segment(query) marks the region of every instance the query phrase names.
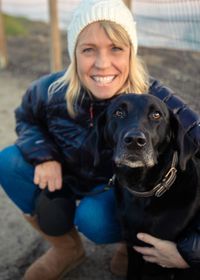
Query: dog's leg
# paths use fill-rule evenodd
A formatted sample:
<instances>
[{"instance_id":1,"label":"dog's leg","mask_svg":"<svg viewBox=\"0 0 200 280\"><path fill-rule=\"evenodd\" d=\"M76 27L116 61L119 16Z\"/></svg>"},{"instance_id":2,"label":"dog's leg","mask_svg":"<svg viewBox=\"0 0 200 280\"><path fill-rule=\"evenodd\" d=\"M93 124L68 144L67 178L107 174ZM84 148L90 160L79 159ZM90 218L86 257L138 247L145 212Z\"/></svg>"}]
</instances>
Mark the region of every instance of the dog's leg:
<instances>
[{"instance_id":1,"label":"dog's leg","mask_svg":"<svg viewBox=\"0 0 200 280\"><path fill-rule=\"evenodd\" d=\"M128 265L127 280L140 280L141 278L141 270L143 265L143 261L141 255L136 252L135 252L133 248L128 246L127 248L128 252Z\"/></svg>"}]
</instances>

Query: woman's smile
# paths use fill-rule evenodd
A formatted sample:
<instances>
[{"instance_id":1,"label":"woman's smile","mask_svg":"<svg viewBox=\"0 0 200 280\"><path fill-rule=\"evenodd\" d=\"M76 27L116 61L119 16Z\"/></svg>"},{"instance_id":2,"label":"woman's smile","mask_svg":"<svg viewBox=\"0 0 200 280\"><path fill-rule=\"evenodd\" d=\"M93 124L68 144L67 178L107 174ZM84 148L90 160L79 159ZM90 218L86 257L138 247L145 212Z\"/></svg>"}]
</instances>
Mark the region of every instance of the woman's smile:
<instances>
[{"instance_id":1,"label":"woman's smile","mask_svg":"<svg viewBox=\"0 0 200 280\"><path fill-rule=\"evenodd\" d=\"M95 75L90 77L100 86L108 85L108 84L112 83L116 76L116 75L100 76Z\"/></svg>"}]
</instances>

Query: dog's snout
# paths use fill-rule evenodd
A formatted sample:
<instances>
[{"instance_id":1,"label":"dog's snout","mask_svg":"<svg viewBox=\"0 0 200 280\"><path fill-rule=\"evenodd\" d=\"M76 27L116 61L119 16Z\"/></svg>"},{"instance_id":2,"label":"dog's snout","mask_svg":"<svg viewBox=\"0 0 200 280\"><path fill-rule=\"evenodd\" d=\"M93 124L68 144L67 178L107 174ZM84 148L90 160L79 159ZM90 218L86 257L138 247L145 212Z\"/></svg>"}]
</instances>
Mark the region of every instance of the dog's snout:
<instances>
[{"instance_id":1,"label":"dog's snout","mask_svg":"<svg viewBox=\"0 0 200 280\"><path fill-rule=\"evenodd\" d=\"M146 138L143 132L139 131L134 131L136 132L130 132L126 133L126 135L124 137L124 143L127 147L131 146L144 147L146 144Z\"/></svg>"}]
</instances>

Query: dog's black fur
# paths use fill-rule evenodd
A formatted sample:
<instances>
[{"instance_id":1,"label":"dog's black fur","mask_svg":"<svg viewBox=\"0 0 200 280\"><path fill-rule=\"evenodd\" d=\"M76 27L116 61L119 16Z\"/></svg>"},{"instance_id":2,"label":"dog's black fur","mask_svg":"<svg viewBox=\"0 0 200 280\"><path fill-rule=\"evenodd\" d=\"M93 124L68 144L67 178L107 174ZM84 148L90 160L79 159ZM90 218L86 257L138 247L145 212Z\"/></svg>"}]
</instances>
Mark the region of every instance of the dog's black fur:
<instances>
[{"instance_id":1,"label":"dog's black fur","mask_svg":"<svg viewBox=\"0 0 200 280\"><path fill-rule=\"evenodd\" d=\"M179 280L190 279L195 280L200 279L200 274L192 269L173 269L163 268L157 265L143 261L141 254L137 253L132 247L134 245L146 246L135 237L138 232L146 232L156 237L166 240L176 241L188 226L200 208L200 164L194 155L194 151L187 140L187 146L184 146L186 141L184 137L187 137L168 110L165 104L157 98L148 94L137 95L135 94L128 94L117 97L113 100L106 111L98 120L97 134L98 144L97 151L101 149L99 145L103 144L113 148L113 159L115 166L116 179L115 184L116 195L122 224L123 236L127 243L128 247L128 256L129 262L127 280L165 280L174 279ZM129 192L125 187L141 192L150 190L161 181L165 174L169 171L172 161L173 154L176 149L178 153L177 178L169 190L164 193L161 197L138 197ZM98 162L98 151L96 154Z\"/></svg>"}]
</instances>

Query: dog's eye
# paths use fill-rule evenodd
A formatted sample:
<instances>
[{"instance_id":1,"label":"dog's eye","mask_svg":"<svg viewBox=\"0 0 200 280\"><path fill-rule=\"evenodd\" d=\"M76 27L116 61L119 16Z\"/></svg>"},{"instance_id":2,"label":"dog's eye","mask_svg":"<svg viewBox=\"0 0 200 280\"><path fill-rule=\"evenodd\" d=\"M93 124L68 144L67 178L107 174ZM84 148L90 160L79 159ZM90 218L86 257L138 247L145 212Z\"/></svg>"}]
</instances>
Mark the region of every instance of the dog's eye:
<instances>
[{"instance_id":1,"label":"dog's eye","mask_svg":"<svg viewBox=\"0 0 200 280\"><path fill-rule=\"evenodd\" d=\"M113 115L114 117L121 118L121 119L125 117L126 115L126 111L121 109L116 109L118 110L114 111Z\"/></svg>"},{"instance_id":2,"label":"dog's eye","mask_svg":"<svg viewBox=\"0 0 200 280\"><path fill-rule=\"evenodd\" d=\"M151 113L151 118L154 120L159 120L161 117L161 113L157 111Z\"/></svg>"}]
</instances>

